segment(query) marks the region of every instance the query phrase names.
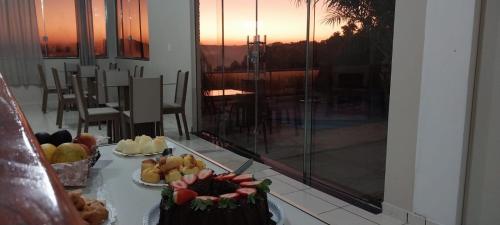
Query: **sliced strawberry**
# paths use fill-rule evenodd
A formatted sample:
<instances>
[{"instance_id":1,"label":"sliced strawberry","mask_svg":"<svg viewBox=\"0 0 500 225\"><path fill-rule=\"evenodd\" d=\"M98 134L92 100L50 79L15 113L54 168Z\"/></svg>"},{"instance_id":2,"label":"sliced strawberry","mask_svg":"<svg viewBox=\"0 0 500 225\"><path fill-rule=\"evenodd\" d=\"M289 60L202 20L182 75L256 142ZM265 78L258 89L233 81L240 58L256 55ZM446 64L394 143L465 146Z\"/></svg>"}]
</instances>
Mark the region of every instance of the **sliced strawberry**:
<instances>
[{"instance_id":1,"label":"sliced strawberry","mask_svg":"<svg viewBox=\"0 0 500 225\"><path fill-rule=\"evenodd\" d=\"M240 186L243 187L249 187L254 188L258 186L262 181L246 181L248 182L244 182L240 183Z\"/></svg>"},{"instance_id":2,"label":"sliced strawberry","mask_svg":"<svg viewBox=\"0 0 500 225\"><path fill-rule=\"evenodd\" d=\"M224 199L237 200L240 196L240 194L238 193L228 193L226 194L220 195L219 197L220 199Z\"/></svg>"},{"instance_id":3,"label":"sliced strawberry","mask_svg":"<svg viewBox=\"0 0 500 225\"><path fill-rule=\"evenodd\" d=\"M197 177L198 175L198 179L203 180L208 178L212 176L213 176L214 172L213 170L209 169L205 168L207 169L204 169L198 172Z\"/></svg>"},{"instance_id":4,"label":"sliced strawberry","mask_svg":"<svg viewBox=\"0 0 500 225\"><path fill-rule=\"evenodd\" d=\"M236 174L234 173L229 173L227 174L222 174L216 177L215 179L220 181L224 181L231 180L235 177L236 177Z\"/></svg>"},{"instance_id":5,"label":"sliced strawberry","mask_svg":"<svg viewBox=\"0 0 500 225\"><path fill-rule=\"evenodd\" d=\"M182 178L182 179L187 185L191 185L196 182L197 178L197 175L193 174L188 174L190 175L184 175Z\"/></svg>"},{"instance_id":6,"label":"sliced strawberry","mask_svg":"<svg viewBox=\"0 0 500 225\"><path fill-rule=\"evenodd\" d=\"M244 196L246 196L255 195L257 191L255 188L238 188L236 192L241 195Z\"/></svg>"},{"instance_id":7,"label":"sliced strawberry","mask_svg":"<svg viewBox=\"0 0 500 225\"><path fill-rule=\"evenodd\" d=\"M196 197L196 199L203 200L203 201L207 201L218 202L219 198L218 197L210 196L200 196Z\"/></svg>"},{"instance_id":8,"label":"sliced strawberry","mask_svg":"<svg viewBox=\"0 0 500 225\"><path fill-rule=\"evenodd\" d=\"M254 179L252 174L241 174L243 175L239 175L233 178L232 181L238 183L250 181L253 181Z\"/></svg>"},{"instance_id":9,"label":"sliced strawberry","mask_svg":"<svg viewBox=\"0 0 500 225\"><path fill-rule=\"evenodd\" d=\"M196 198L198 194L195 192L191 190L187 189L182 189L175 191L173 194L173 199L174 203L178 205L182 205Z\"/></svg>"},{"instance_id":10,"label":"sliced strawberry","mask_svg":"<svg viewBox=\"0 0 500 225\"><path fill-rule=\"evenodd\" d=\"M183 189L187 189L188 186L184 181L180 180L176 180L178 181L174 181L170 183L170 187L171 185L172 187L175 191Z\"/></svg>"}]
</instances>

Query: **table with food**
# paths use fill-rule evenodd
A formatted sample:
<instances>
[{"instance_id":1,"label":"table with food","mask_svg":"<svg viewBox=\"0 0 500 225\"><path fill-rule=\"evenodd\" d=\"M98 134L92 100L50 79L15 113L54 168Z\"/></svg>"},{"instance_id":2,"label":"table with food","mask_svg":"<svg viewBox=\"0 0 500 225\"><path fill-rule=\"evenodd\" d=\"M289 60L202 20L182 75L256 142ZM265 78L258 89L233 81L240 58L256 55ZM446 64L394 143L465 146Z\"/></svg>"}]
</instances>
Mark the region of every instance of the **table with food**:
<instances>
[{"instance_id":1,"label":"table with food","mask_svg":"<svg viewBox=\"0 0 500 225\"><path fill-rule=\"evenodd\" d=\"M67 131L62 130L52 134L36 133L45 157L52 165L64 185L73 204L80 214L82 220L91 225L111 224L178 225L206 224L217 225L284 225L325 224L305 210L296 207L270 191L272 183L269 179L256 180L252 174L232 171L215 161L196 152L178 145L164 137L151 137L144 135L131 139L122 140L115 145L103 144L108 140L84 133L74 139Z\"/></svg>"}]
</instances>

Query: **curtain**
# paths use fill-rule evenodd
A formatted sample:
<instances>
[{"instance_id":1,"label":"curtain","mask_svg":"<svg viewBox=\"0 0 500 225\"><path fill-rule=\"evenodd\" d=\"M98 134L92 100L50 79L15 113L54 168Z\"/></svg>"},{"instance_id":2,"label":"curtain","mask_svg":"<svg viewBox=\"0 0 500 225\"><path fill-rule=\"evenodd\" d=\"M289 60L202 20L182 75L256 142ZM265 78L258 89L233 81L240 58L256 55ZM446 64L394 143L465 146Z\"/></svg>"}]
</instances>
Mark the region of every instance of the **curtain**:
<instances>
[{"instance_id":1,"label":"curtain","mask_svg":"<svg viewBox=\"0 0 500 225\"><path fill-rule=\"evenodd\" d=\"M35 0L0 0L0 71L10 86L19 86L38 85L40 81L37 72L37 64L41 63L42 59L39 35L38 31L35 4Z\"/></svg>"},{"instance_id":2,"label":"curtain","mask_svg":"<svg viewBox=\"0 0 500 225\"><path fill-rule=\"evenodd\" d=\"M77 24L78 36L79 40L80 64L83 65L96 65L96 60L94 48L94 42L93 21L92 4L92 0L76 0Z\"/></svg>"}]
</instances>

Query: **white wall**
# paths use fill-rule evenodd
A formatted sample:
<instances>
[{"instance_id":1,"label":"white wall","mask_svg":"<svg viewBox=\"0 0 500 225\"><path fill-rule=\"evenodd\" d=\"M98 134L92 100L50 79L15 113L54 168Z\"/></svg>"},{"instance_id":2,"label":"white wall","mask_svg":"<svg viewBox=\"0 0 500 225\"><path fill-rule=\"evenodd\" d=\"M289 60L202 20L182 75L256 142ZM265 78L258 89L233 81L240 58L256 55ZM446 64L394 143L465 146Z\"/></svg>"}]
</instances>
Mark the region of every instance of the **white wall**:
<instances>
[{"instance_id":1,"label":"white wall","mask_svg":"<svg viewBox=\"0 0 500 225\"><path fill-rule=\"evenodd\" d=\"M409 224L429 224L460 225L464 182L464 173L470 117L471 93L474 75L478 13L476 1L462 0L418 1L400 0L396 2L396 12L389 122L385 191L384 213L393 216Z\"/></svg>"},{"instance_id":2,"label":"white wall","mask_svg":"<svg viewBox=\"0 0 500 225\"><path fill-rule=\"evenodd\" d=\"M472 87L474 75L477 34L476 28L478 5L476 0L441 0L427 2L424 51L422 69L422 74L415 168L414 198L413 203L414 212L424 217L429 221L444 225L459 225L461 221L462 199L463 194L465 161L467 150Z\"/></svg>"},{"instance_id":3,"label":"white wall","mask_svg":"<svg viewBox=\"0 0 500 225\"><path fill-rule=\"evenodd\" d=\"M476 81L475 96L475 112L473 117L471 147L470 151L468 180L467 191L464 215L464 225L485 225L498 224L500 220L500 181L499 177L500 165L500 95L500 4L499 0L485 0L483 6L484 12L483 19L481 44L478 61L478 73Z\"/></svg>"},{"instance_id":4,"label":"white wall","mask_svg":"<svg viewBox=\"0 0 500 225\"><path fill-rule=\"evenodd\" d=\"M401 208L407 211L412 211L413 207L413 193L417 129L418 123L418 113L420 98L421 68L423 51L425 22L426 0L414 1L416 0L402 0L396 1L395 24L394 34L393 53L389 115L385 183L384 206L384 210L394 206ZM406 215L392 215L400 218L402 220L406 220Z\"/></svg>"}]
</instances>

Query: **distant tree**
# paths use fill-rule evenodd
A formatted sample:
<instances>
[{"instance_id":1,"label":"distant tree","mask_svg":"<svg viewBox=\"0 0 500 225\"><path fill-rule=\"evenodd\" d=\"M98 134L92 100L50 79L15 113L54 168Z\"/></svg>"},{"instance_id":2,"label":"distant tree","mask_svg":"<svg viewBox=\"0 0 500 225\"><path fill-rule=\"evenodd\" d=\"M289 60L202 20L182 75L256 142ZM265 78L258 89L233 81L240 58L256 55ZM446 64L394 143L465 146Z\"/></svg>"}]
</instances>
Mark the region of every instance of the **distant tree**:
<instances>
[{"instance_id":1,"label":"distant tree","mask_svg":"<svg viewBox=\"0 0 500 225\"><path fill-rule=\"evenodd\" d=\"M235 60L230 64L230 70L235 71L239 69L240 69L241 65L240 67L240 63Z\"/></svg>"},{"instance_id":2,"label":"distant tree","mask_svg":"<svg viewBox=\"0 0 500 225\"><path fill-rule=\"evenodd\" d=\"M394 22L395 0L300 0L295 0L298 5L307 3L307 1L311 1L314 7L321 2L326 6L328 14L322 21L331 25L345 23L349 26L357 26L359 32L368 32L370 36L370 40L376 50L382 54L384 63L389 63L392 55L393 26Z\"/></svg>"}]
</instances>

